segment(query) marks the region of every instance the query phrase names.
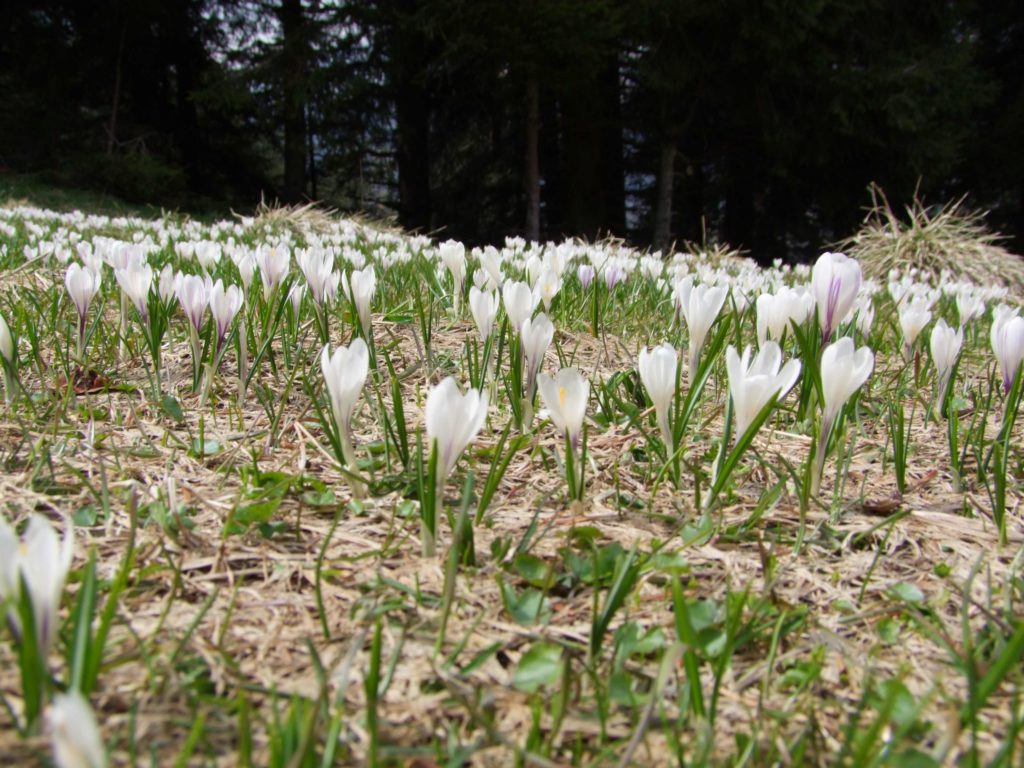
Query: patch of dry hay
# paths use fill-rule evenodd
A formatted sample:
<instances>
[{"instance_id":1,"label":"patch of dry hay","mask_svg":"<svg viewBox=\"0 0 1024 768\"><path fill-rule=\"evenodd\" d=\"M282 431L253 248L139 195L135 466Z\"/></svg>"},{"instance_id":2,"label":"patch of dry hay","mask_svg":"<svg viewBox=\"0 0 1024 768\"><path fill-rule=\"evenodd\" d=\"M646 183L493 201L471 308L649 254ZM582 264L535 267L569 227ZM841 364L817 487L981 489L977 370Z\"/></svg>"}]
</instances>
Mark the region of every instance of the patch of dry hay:
<instances>
[{"instance_id":1,"label":"patch of dry hay","mask_svg":"<svg viewBox=\"0 0 1024 768\"><path fill-rule=\"evenodd\" d=\"M895 213L881 189L873 185L870 189L872 204L861 228L853 235L833 246L858 260L866 276L884 281L893 268L904 274L911 269L937 276L945 272L981 285L1004 284L1017 296L1024 296L1024 259L1000 246L1001 236L988 230L985 224L985 213L968 209L964 197L936 209L928 208L918 199L905 208L905 220Z\"/></svg>"}]
</instances>

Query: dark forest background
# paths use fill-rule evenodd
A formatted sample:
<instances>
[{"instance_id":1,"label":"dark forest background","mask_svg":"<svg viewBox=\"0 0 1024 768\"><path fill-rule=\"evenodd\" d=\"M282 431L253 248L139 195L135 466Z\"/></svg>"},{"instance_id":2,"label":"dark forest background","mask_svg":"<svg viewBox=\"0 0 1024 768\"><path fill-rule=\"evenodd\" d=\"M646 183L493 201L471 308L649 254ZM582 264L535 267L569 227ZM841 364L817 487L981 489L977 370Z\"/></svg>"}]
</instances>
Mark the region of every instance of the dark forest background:
<instances>
[{"instance_id":1,"label":"dark forest background","mask_svg":"<svg viewBox=\"0 0 1024 768\"><path fill-rule=\"evenodd\" d=\"M919 194L934 204L967 193L971 204L991 210L990 224L1024 243L1024 4L1018 0L632 0L132 0L7 0L0 11L0 164L5 172L39 172L54 182L98 188L130 199L190 210L252 206L262 195L288 203L315 200L346 210L393 213L404 226L480 243L520 234L531 238L616 235L638 244L663 247L674 240L719 239L748 249L759 259L804 256L853 231L863 216L869 182L877 182L897 206Z\"/></svg>"}]
</instances>

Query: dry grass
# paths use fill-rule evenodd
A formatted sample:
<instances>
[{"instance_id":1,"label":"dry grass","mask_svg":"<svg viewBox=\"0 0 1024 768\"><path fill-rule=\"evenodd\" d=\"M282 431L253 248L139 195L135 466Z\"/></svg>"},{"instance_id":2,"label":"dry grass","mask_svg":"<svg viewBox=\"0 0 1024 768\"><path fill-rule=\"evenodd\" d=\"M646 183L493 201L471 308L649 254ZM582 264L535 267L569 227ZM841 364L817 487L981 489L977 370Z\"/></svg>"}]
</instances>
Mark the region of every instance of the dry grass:
<instances>
[{"instance_id":1,"label":"dry grass","mask_svg":"<svg viewBox=\"0 0 1024 768\"><path fill-rule=\"evenodd\" d=\"M903 219L893 210L881 189L873 185L870 190L872 203L861 229L834 247L859 260L867 276L884 280L892 269L905 274L911 269L936 276L946 271L959 279L967 279L979 284L1005 284L1018 297L1024 296L1024 259L1006 250L1000 243L1002 238L987 229L984 213L967 209L964 197L935 209L927 207L917 199L905 209Z\"/></svg>"},{"instance_id":2,"label":"dry grass","mask_svg":"<svg viewBox=\"0 0 1024 768\"><path fill-rule=\"evenodd\" d=\"M291 694L337 702L344 711L345 762L362 763L367 753L364 685L373 615L384 612L383 659L395 663L379 707L383 740L407 756L407 765L431 765L432 743L478 744L472 765L512 765L537 712L537 700L511 684L521 655L541 638L556 642L583 667L594 593L584 585L551 591L546 619L530 626L514 622L503 605L498 578L525 590L509 561L487 556L496 541L518 542L536 521L530 554L560 570L581 525L595 530L598 544L679 553L686 597L723 606L745 591L751 599L744 616L760 629L735 652L722 680L715 729L680 732L689 739L706 738L709 760L731 762L741 733L792 744L804 734L815 742L802 763L828 765L845 739L844 728L881 680L898 680L922 706L920 745L955 765L969 749L969 735L943 729L966 696L965 684L940 636L958 638L964 621L977 633L986 632L992 591L1020 578L1019 548L1024 539L1017 496L1010 548L1002 548L980 498L968 496L968 515L945 475L941 432L935 424L913 430L912 490L899 498L882 466L887 436L870 428L856 440L838 521L826 509L814 509L802 523L796 500L785 492L750 529L746 524L771 476L755 464L706 534L695 535L691 488L661 487L654 496L630 458L645 441L622 426L591 433L592 479L585 508L573 511L558 501L563 482L551 458L557 440L544 429L515 458L475 540L481 564L461 572L441 654L435 653L445 576L443 562L420 557L415 517L400 517L401 493L391 493L351 507L348 490L304 401L267 382L286 405L279 439L267 443L268 417L258 406L245 410L243 426L223 407L206 418L205 431L226 449L205 459L173 446L190 444L199 422L176 425L143 400L116 391L85 396L82 403L99 416L95 449L72 430L43 484L37 466L17 466L0 480L0 495L15 518L38 510L66 513L97 502L91 490L107 479L110 513L81 537L76 564L95 546L104 578L110 576L129 545L132 499L138 500L135 577L121 608L96 701L116 766L131 763L126 733L162 766L174 762L199 711L207 718L203 743L189 765L236 765L237 692L244 691L256 723L270 723ZM637 709L617 702L600 726L586 675L581 674L553 747L554 765L569 759L575 745L620 744L606 755L612 763L638 727ZM296 479L272 517L282 528L268 537L251 525L243 535L226 534L227 521L255 497L240 468ZM673 634L672 570L646 570L618 621ZM668 737L683 694L673 675L634 755L637 763L671 765ZM576 348L578 363L596 381L631 363L612 352L624 344L562 333L563 345ZM391 344L398 371L422 365L411 328L376 319L377 344ZM987 712L980 753L991 757L1006 741L1012 701L1002 693ZM166 529L146 514L163 493L171 475L191 526ZM7 729L0 731L0 752L19 765L37 765L47 746L40 738L23 742ZM758 439L761 455L799 457L808 450L807 438L775 431ZM0 644L0 691L16 698L17 674L7 644ZM632 680L651 682L658 676L658 657L640 655L626 662ZM694 444L718 433L723 393L717 393ZM310 506L302 493L316 479L336 493L336 504ZM320 632L315 565L322 549L325 565L322 593L329 638ZM360 446L382 437L366 408L357 420ZM167 360L173 386L186 387L189 361L184 355ZM265 763L271 747L264 727L255 727L254 763ZM456 350L466 327L453 327L437 338L437 351ZM403 392L411 422L419 421L417 385L410 378ZM894 585L914 585L924 598L918 607L894 597ZM502 420L495 419L480 438L476 455L493 445ZM494 644L500 649L470 673L459 669ZM771 661L767 661L773 628L789 622ZM551 714L541 707L540 731L554 727ZM117 381L137 382L140 372L124 369ZM803 523L809 530L801 552L794 547ZM324 662L326 689L309 648ZM705 690L714 685L710 664L703 668ZM195 414L194 403L184 397L185 414ZM894 376L896 361L877 377ZM462 644L454 666L444 662Z\"/></svg>"}]
</instances>

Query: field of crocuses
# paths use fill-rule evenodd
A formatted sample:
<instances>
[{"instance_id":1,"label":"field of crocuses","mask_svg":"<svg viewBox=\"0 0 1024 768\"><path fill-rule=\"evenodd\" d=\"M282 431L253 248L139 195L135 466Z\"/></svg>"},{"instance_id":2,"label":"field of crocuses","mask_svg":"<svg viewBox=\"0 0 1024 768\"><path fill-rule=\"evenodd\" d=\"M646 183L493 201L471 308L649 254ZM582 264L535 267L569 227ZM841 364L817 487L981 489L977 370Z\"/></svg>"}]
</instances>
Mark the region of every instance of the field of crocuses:
<instances>
[{"instance_id":1,"label":"field of crocuses","mask_svg":"<svg viewBox=\"0 0 1024 768\"><path fill-rule=\"evenodd\" d=\"M23 206L0 209L0 337L4 401L0 415L0 752L10 765L104 766L555 765L1019 765L1024 758L1024 455L1019 424L1024 328L1019 297L1004 287L915 271L871 281L854 258L826 252L811 266L762 268L725 250L647 255L611 243L525 243L473 250L301 209L214 223L59 213Z\"/></svg>"}]
</instances>

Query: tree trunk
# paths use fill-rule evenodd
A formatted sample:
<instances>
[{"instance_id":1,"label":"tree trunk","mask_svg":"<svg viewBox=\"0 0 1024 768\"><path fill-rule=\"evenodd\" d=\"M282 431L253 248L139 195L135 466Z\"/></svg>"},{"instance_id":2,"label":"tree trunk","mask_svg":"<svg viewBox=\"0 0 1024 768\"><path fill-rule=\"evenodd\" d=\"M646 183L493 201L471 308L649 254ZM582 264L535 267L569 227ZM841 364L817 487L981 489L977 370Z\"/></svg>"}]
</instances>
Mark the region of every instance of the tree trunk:
<instances>
[{"instance_id":1,"label":"tree trunk","mask_svg":"<svg viewBox=\"0 0 1024 768\"><path fill-rule=\"evenodd\" d=\"M535 74L527 79L526 92L526 107L525 178L527 210L526 215L526 239L536 242L540 240L540 211L541 199L539 150L540 116L539 82Z\"/></svg>"},{"instance_id":2,"label":"tree trunk","mask_svg":"<svg viewBox=\"0 0 1024 768\"><path fill-rule=\"evenodd\" d=\"M299 203L306 197L307 177L306 172L307 152L305 113L307 84L306 59L307 44L305 39L304 16L301 0L282 0L278 12L282 28L283 45L282 54L284 145L284 175L283 198L285 203Z\"/></svg>"},{"instance_id":3,"label":"tree trunk","mask_svg":"<svg viewBox=\"0 0 1024 768\"><path fill-rule=\"evenodd\" d=\"M430 97L423 78L429 56L428 43L421 32L397 13L393 23L390 51L391 79L395 109L395 134L398 174L399 202L399 224L409 229L430 228L432 213L430 183ZM394 10L410 12L413 5L406 3Z\"/></svg>"},{"instance_id":4,"label":"tree trunk","mask_svg":"<svg viewBox=\"0 0 1024 768\"><path fill-rule=\"evenodd\" d=\"M657 192L655 222L653 241L655 249L666 252L671 241L672 204L674 184L674 173L676 150L674 142L669 139L665 139L662 144L657 186Z\"/></svg>"},{"instance_id":5,"label":"tree trunk","mask_svg":"<svg viewBox=\"0 0 1024 768\"><path fill-rule=\"evenodd\" d=\"M602 196L601 227L607 234L624 235L626 227L625 202L625 172L624 168L620 73L618 52L609 55L598 75L598 97L600 101L600 114L599 118L600 134L601 186Z\"/></svg>"},{"instance_id":6,"label":"tree trunk","mask_svg":"<svg viewBox=\"0 0 1024 768\"><path fill-rule=\"evenodd\" d=\"M318 200L318 183L315 153L315 130L311 114L312 112L312 105L307 104L307 131L308 153L308 167L310 186L310 195L312 200Z\"/></svg>"},{"instance_id":7,"label":"tree trunk","mask_svg":"<svg viewBox=\"0 0 1024 768\"><path fill-rule=\"evenodd\" d=\"M199 126L198 115L193 95L199 84L200 69L203 64L204 50L194 31L193 21L201 12L194 0L173 3L172 38L174 42L174 63L177 77L175 93L176 107L176 119L175 130L178 145L191 189L198 190L207 188L207 181L202 162L203 148L203 139Z\"/></svg>"},{"instance_id":8,"label":"tree trunk","mask_svg":"<svg viewBox=\"0 0 1024 768\"><path fill-rule=\"evenodd\" d=\"M122 25L116 59L115 78L113 92L111 114L108 129L106 152L107 156L112 155L116 141L117 120L118 116L122 79L122 64L127 22Z\"/></svg>"}]
</instances>

